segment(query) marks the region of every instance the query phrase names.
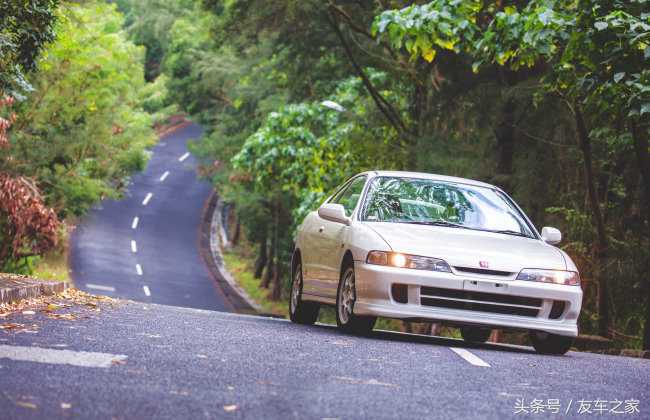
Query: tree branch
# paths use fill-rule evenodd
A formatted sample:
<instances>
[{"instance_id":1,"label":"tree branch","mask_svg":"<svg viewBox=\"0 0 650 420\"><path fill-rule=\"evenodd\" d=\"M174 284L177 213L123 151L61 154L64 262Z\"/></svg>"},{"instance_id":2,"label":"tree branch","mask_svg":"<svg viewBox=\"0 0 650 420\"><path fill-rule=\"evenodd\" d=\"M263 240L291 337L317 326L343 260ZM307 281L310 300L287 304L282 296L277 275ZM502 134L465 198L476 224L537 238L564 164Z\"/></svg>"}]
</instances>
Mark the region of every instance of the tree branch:
<instances>
[{"instance_id":1,"label":"tree branch","mask_svg":"<svg viewBox=\"0 0 650 420\"><path fill-rule=\"evenodd\" d=\"M350 47L343 35L339 27L333 12L330 10L328 21L335 32L341 43L348 58L354 69L362 80L365 87L373 99L378 108L400 135L410 137L406 126L397 112L394 108L377 90L369 79L365 72L356 60Z\"/></svg>"}]
</instances>

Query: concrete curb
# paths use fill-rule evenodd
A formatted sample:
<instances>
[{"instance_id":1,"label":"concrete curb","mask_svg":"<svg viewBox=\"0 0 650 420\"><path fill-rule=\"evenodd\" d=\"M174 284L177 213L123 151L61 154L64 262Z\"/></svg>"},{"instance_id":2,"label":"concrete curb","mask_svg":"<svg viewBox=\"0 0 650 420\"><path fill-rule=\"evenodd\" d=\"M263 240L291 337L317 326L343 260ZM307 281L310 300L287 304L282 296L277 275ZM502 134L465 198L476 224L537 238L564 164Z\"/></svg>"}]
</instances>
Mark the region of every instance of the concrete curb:
<instances>
[{"instance_id":1,"label":"concrete curb","mask_svg":"<svg viewBox=\"0 0 650 420\"><path fill-rule=\"evenodd\" d=\"M69 287L68 282L52 281L43 281L20 275L3 273L0 273L0 304L5 304L14 303L26 299L35 298L44 295L51 295L62 292Z\"/></svg>"},{"instance_id":2,"label":"concrete curb","mask_svg":"<svg viewBox=\"0 0 650 420\"><path fill-rule=\"evenodd\" d=\"M232 275L225 266L221 252L222 245L226 247L230 246L230 241L222 223L223 218L222 216L223 202L217 198L217 202L212 217L210 232L210 249L216 265L223 277L230 285L256 312L261 313L263 310L247 293L235 280Z\"/></svg>"},{"instance_id":3,"label":"concrete curb","mask_svg":"<svg viewBox=\"0 0 650 420\"><path fill-rule=\"evenodd\" d=\"M219 235L220 201L217 193L214 191L207 201L203 212L200 245L200 249L202 257L218 286L234 312L248 314L257 314L259 308L246 293L234 280L231 275L224 266L219 244L220 238L216 235Z\"/></svg>"}]
</instances>

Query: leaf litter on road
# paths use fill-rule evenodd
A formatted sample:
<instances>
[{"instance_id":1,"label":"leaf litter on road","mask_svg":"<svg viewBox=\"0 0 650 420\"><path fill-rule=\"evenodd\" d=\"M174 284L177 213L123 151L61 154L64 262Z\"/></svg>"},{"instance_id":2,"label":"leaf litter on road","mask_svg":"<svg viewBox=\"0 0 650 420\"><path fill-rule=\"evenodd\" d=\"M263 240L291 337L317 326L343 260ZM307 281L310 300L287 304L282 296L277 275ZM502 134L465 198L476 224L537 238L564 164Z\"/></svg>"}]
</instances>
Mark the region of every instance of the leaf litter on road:
<instances>
[{"instance_id":1,"label":"leaf litter on road","mask_svg":"<svg viewBox=\"0 0 650 420\"><path fill-rule=\"evenodd\" d=\"M94 314L101 312L103 306L107 305L113 307L122 301L105 296L93 295L73 288L69 288L61 293L22 300L17 302L0 304L0 320L4 319L8 322L0 322L0 330L9 331L16 333L22 332L33 333L38 332L38 325L34 324L27 326L23 323L9 321L16 316L33 316L39 313L50 319L73 321L90 317Z\"/></svg>"}]
</instances>

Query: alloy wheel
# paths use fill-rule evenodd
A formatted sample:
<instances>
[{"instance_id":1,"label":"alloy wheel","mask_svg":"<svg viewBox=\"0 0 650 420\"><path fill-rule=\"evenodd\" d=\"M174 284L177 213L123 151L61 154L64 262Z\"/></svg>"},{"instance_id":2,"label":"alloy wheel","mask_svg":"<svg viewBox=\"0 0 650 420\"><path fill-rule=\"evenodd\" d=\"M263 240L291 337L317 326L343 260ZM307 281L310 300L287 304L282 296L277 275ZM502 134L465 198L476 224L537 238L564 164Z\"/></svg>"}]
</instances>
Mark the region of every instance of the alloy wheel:
<instances>
[{"instance_id":1,"label":"alloy wheel","mask_svg":"<svg viewBox=\"0 0 650 420\"><path fill-rule=\"evenodd\" d=\"M295 313L297 307L299 302L302 285L301 267L299 264L296 268L292 285L291 297L290 304L290 309L292 313Z\"/></svg>"},{"instance_id":2,"label":"alloy wheel","mask_svg":"<svg viewBox=\"0 0 650 420\"><path fill-rule=\"evenodd\" d=\"M348 268L344 275L343 282L339 299L340 301L338 306L339 318L342 324L346 324L348 323L353 312L353 307L355 299L354 271L352 268Z\"/></svg>"}]
</instances>

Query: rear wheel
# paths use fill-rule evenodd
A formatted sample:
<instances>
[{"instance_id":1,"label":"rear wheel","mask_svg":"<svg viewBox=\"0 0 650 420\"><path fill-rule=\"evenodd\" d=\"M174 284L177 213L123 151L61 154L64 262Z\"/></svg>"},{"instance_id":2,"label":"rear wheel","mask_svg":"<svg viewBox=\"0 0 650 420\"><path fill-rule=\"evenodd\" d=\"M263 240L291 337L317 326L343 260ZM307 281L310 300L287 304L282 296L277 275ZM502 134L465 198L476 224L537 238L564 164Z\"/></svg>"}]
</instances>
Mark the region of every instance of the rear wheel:
<instances>
[{"instance_id":1,"label":"rear wheel","mask_svg":"<svg viewBox=\"0 0 650 420\"><path fill-rule=\"evenodd\" d=\"M302 274L301 264L297 262L292 278L292 285L290 301L290 318L292 322L301 324L310 325L315 323L318 317L319 311L319 304L302 300L303 279Z\"/></svg>"},{"instance_id":2,"label":"rear wheel","mask_svg":"<svg viewBox=\"0 0 650 420\"><path fill-rule=\"evenodd\" d=\"M354 304L356 300L355 275L353 263L347 263L342 271L337 292L336 316L337 324L341 329L349 333L365 335L371 332L376 321L376 317L359 316L354 314Z\"/></svg>"},{"instance_id":3,"label":"rear wheel","mask_svg":"<svg viewBox=\"0 0 650 420\"><path fill-rule=\"evenodd\" d=\"M474 327L469 326L465 326L460 328L461 335L464 341L472 343L483 343L487 341L491 333L491 329Z\"/></svg>"},{"instance_id":4,"label":"rear wheel","mask_svg":"<svg viewBox=\"0 0 650 420\"><path fill-rule=\"evenodd\" d=\"M538 353L553 355L562 355L569 351L573 343L574 339L571 337L562 336L540 331L531 331L530 336L533 346Z\"/></svg>"}]
</instances>

